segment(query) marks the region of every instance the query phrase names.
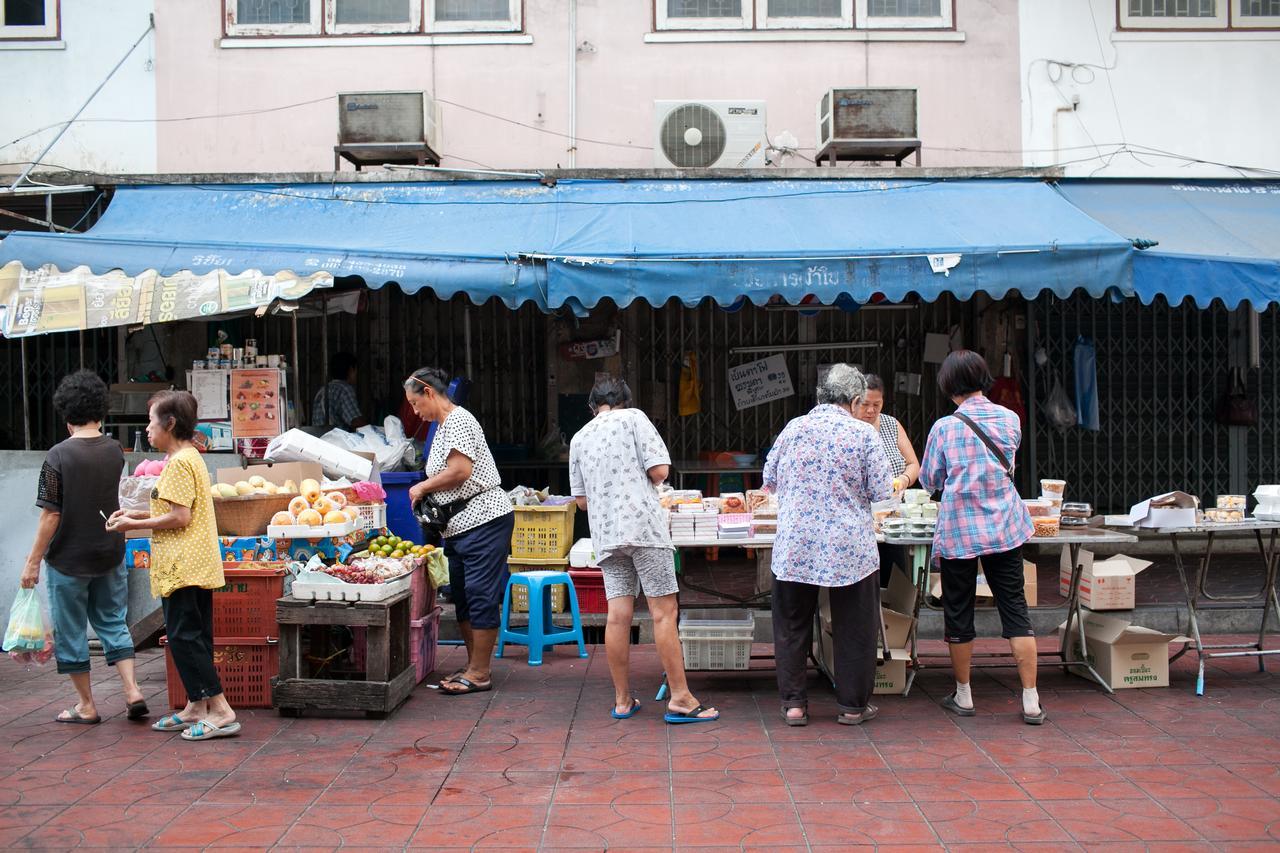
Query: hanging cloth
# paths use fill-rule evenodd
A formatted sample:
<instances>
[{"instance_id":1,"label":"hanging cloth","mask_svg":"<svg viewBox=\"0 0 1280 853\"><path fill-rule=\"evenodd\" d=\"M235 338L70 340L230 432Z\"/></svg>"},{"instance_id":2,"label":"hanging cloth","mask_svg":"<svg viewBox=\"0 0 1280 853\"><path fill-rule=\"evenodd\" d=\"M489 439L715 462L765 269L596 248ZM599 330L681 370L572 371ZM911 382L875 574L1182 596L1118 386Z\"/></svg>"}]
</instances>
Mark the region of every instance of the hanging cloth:
<instances>
[{"instance_id":1,"label":"hanging cloth","mask_svg":"<svg viewBox=\"0 0 1280 853\"><path fill-rule=\"evenodd\" d=\"M701 413L701 384L699 380L696 354L691 351L685 353L681 369L679 384L679 405L678 414L683 417L695 415Z\"/></svg>"},{"instance_id":2,"label":"hanging cloth","mask_svg":"<svg viewBox=\"0 0 1280 853\"><path fill-rule=\"evenodd\" d=\"M1080 427L1094 431L1100 431L1100 423L1096 360L1096 348L1092 339L1080 335L1076 340L1074 350L1074 370L1077 423Z\"/></svg>"}]
</instances>

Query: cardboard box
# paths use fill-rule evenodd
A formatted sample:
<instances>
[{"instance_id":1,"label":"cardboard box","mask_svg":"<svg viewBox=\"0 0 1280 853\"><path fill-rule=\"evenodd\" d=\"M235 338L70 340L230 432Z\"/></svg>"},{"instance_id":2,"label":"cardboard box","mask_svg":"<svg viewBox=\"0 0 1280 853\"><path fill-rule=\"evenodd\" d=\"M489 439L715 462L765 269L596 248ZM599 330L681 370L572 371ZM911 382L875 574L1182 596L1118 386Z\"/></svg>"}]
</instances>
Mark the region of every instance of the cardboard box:
<instances>
[{"instance_id":1,"label":"cardboard box","mask_svg":"<svg viewBox=\"0 0 1280 853\"><path fill-rule=\"evenodd\" d=\"M264 537L219 537L219 544L223 563L237 562L272 561L276 559L277 550L275 541Z\"/></svg>"},{"instance_id":2,"label":"cardboard box","mask_svg":"<svg viewBox=\"0 0 1280 853\"><path fill-rule=\"evenodd\" d=\"M253 465L246 468L217 468L215 482L233 484L240 481L247 480L252 476L261 476L266 480L278 486L284 485L290 479L300 487L303 480L312 479L323 485L324 475L322 466L316 463L302 462L281 463Z\"/></svg>"},{"instance_id":3,"label":"cardboard box","mask_svg":"<svg viewBox=\"0 0 1280 853\"><path fill-rule=\"evenodd\" d=\"M1038 587L1037 568L1035 563L1023 560L1024 578L1024 595L1029 607L1037 607L1038 595ZM981 571L981 561L979 561L979 573L977 578L976 599L976 608L994 608L994 596ZM941 603L941 573L934 572L929 575L929 593L931 600L935 603Z\"/></svg>"},{"instance_id":4,"label":"cardboard box","mask_svg":"<svg viewBox=\"0 0 1280 853\"><path fill-rule=\"evenodd\" d=\"M1083 567L1079 583L1081 602L1084 606L1094 611L1113 610L1132 610L1135 605L1136 575L1151 565L1151 562L1123 555L1117 555L1097 561L1093 553L1081 548L1079 558ZM1060 559L1060 594L1064 599L1069 596L1072 571L1069 547L1063 547Z\"/></svg>"},{"instance_id":5,"label":"cardboard box","mask_svg":"<svg viewBox=\"0 0 1280 853\"><path fill-rule=\"evenodd\" d=\"M876 667L873 695L901 695L906 688L910 654L904 649L891 649L889 653L890 660ZM813 654L834 681L834 646L833 637L830 631L821 629L814 632Z\"/></svg>"},{"instance_id":6,"label":"cardboard box","mask_svg":"<svg viewBox=\"0 0 1280 853\"><path fill-rule=\"evenodd\" d=\"M891 580L890 587L882 592L882 601L886 605L881 607L881 614L889 649L901 649L906 647L915 618L910 614L914 612L915 587L900 573L895 573L895 579ZM820 590L817 612L818 618L818 629L830 634L832 630L831 607L829 592L825 588ZM893 609L890 605L895 605L902 610Z\"/></svg>"},{"instance_id":7,"label":"cardboard box","mask_svg":"<svg viewBox=\"0 0 1280 853\"><path fill-rule=\"evenodd\" d=\"M1198 499L1184 492L1175 491L1153 497L1134 505L1126 516L1107 516L1108 523L1117 526L1135 526L1141 528L1163 528L1194 527L1197 521L1196 514Z\"/></svg>"},{"instance_id":8,"label":"cardboard box","mask_svg":"<svg viewBox=\"0 0 1280 853\"><path fill-rule=\"evenodd\" d=\"M151 558L151 540L147 538L126 539L125 556L124 560L126 569L149 569Z\"/></svg>"},{"instance_id":9,"label":"cardboard box","mask_svg":"<svg viewBox=\"0 0 1280 853\"><path fill-rule=\"evenodd\" d=\"M1070 652L1075 658L1087 660L1112 689L1124 689L1150 687L1167 687L1169 683L1169 643L1174 642L1187 642L1187 638L1163 633L1135 625L1123 617L1100 614L1086 611L1084 617L1086 648L1081 650L1078 635L1078 628L1073 629L1069 645ZM1070 670L1075 674L1089 677L1085 670L1075 667ZM1065 622L1058 627L1059 638L1067 627Z\"/></svg>"}]
</instances>

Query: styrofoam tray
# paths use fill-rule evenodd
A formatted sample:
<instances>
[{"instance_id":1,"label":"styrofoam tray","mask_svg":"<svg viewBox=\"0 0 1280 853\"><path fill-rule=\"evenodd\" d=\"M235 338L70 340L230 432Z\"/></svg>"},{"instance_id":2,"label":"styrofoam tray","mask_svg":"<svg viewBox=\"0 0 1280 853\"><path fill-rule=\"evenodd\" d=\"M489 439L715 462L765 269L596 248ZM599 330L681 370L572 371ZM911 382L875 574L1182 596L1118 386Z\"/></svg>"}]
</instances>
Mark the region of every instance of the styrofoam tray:
<instances>
[{"instance_id":1,"label":"styrofoam tray","mask_svg":"<svg viewBox=\"0 0 1280 853\"><path fill-rule=\"evenodd\" d=\"M267 537L271 539L299 539L310 540L326 538L340 538L350 534L356 530L356 524L349 521L343 524L335 524L315 526L295 525L270 525L267 530Z\"/></svg>"},{"instance_id":2,"label":"styrofoam tray","mask_svg":"<svg viewBox=\"0 0 1280 853\"><path fill-rule=\"evenodd\" d=\"M298 576L292 586L292 594L294 598L306 600L355 602L356 601L380 601L394 596L410 587L412 572L383 584L351 584L318 572L307 572ZM318 575L329 579L323 581L314 577Z\"/></svg>"}]
</instances>

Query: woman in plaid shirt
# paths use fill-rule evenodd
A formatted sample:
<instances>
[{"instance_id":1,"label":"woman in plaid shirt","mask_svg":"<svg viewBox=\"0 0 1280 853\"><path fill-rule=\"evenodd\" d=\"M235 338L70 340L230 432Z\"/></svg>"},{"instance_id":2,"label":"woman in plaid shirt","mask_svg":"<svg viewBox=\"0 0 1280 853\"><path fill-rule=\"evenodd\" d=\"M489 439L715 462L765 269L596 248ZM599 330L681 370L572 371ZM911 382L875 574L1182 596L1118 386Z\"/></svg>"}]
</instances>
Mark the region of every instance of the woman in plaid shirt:
<instances>
[{"instance_id":1,"label":"woman in plaid shirt","mask_svg":"<svg viewBox=\"0 0 1280 853\"><path fill-rule=\"evenodd\" d=\"M943 707L960 716L975 715L970 680L978 558L1002 620L1002 635L1010 641L1023 689L1023 721L1038 726L1046 720L1036 689L1037 648L1024 594L1021 546L1033 536L1034 526L1014 483L1012 473L978 435L981 429L1007 461L1014 459L1022 437L1018 415L989 401L984 395L994 382L985 360L975 352L960 350L949 354L938 371L939 389L957 405L957 415L940 418L932 427L925 450L920 480L924 489L943 492L933 546L934 559L940 561L945 632L956 681L956 691L943 700Z\"/></svg>"}]
</instances>

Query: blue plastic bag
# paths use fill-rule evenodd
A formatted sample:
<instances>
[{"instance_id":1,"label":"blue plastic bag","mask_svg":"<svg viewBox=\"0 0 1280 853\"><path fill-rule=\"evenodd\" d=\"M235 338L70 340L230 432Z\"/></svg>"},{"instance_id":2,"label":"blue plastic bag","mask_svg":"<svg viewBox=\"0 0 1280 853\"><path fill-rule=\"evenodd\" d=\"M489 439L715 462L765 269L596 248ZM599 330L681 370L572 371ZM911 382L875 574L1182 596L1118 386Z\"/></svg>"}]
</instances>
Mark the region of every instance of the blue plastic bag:
<instances>
[{"instance_id":1,"label":"blue plastic bag","mask_svg":"<svg viewBox=\"0 0 1280 853\"><path fill-rule=\"evenodd\" d=\"M1077 424L1082 427L1094 431L1100 431L1100 424L1095 343L1090 339L1080 335L1075 343L1074 352L1074 369Z\"/></svg>"}]
</instances>

